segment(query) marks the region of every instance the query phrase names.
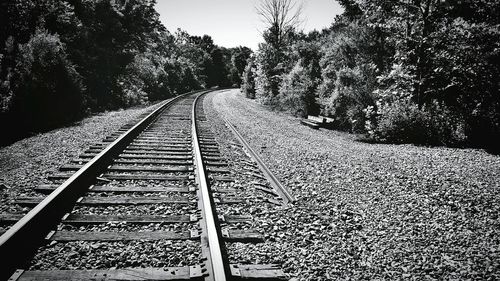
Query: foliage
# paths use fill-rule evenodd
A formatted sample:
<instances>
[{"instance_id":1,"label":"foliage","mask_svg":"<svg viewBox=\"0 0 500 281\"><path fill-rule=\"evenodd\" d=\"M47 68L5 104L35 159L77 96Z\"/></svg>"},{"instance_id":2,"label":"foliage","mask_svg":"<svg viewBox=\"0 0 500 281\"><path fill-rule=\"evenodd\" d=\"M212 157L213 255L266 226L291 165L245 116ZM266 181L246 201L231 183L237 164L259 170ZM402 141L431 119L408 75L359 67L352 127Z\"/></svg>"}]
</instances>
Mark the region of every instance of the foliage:
<instances>
[{"instance_id":1,"label":"foliage","mask_svg":"<svg viewBox=\"0 0 500 281\"><path fill-rule=\"evenodd\" d=\"M171 96L171 90L168 86L166 79L167 74L164 68L166 64L165 58L152 52L144 52L146 53L139 54L135 56L133 61L127 66L127 76L133 78L129 81L135 80L132 82L138 87L137 92L142 93L143 98L131 104L138 104L143 103L148 100L157 100ZM123 89L128 91L128 86Z\"/></svg>"},{"instance_id":2,"label":"foliage","mask_svg":"<svg viewBox=\"0 0 500 281\"><path fill-rule=\"evenodd\" d=\"M307 93L305 97L305 107L303 115L316 115L320 113L320 108L317 102L318 97L317 90L322 81L320 61L321 61L321 45L316 41L309 41L309 37L304 39L300 39L291 46L291 61L296 61L296 66L300 65L304 70L310 81L308 84ZM313 33L308 36L317 36Z\"/></svg>"},{"instance_id":3,"label":"foliage","mask_svg":"<svg viewBox=\"0 0 500 281\"><path fill-rule=\"evenodd\" d=\"M282 106L296 116L306 117L308 112L309 103L314 99L314 94L313 83L307 70L305 69L299 63L287 74L286 74L282 80L279 91L280 93L278 97L281 106Z\"/></svg>"},{"instance_id":4,"label":"foliage","mask_svg":"<svg viewBox=\"0 0 500 281\"><path fill-rule=\"evenodd\" d=\"M324 83L319 89L320 95L318 101L323 107L323 113L331 116L335 116L335 127L339 129L351 131L359 133L363 131L365 119L364 109L369 106L374 105L376 99L372 93L373 89L374 81L369 81L374 79L373 73L375 70L375 65L361 65L353 68L344 67L336 71L335 75L336 79L331 86L333 88L333 92L325 97L322 93L326 92Z\"/></svg>"},{"instance_id":5,"label":"foliage","mask_svg":"<svg viewBox=\"0 0 500 281\"><path fill-rule=\"evenodd\" d=\"M302 9L298 2L291 0L263 0L257 8L257 11L266 27L263 33L264 41L259 47L259 51L256 57L256 98L265 104L273 108L280 108L278 96L282 77L286 73L291 70L295 63L290 60L290 48L296 35L295 30L300 22L300 18Z\"/></svg>"},{"instance_id":6,"label":"foliage","mask_svg":"<svg viewBox=\"0 0 500 281\"><path fill-rule=\"evenodd\" d=\"M467 1L413 0L340 0L345 12L336 18L331 27L320 32L314 31L306 35L292 28L286 29L270 24L263 35L265 42L259 46L255 62L256 98L275 109L288 110L295 114L323 114L334 118L337 129L366 134L373 140L388 142L411 142L423 144L464 145L482 147L500 151L500 95L499 91L500 61L500 2L492 0ZM314 97L305 110L298 104L306 91L308 97ZM311 84L309 90L304 90L304 80ZM273 1L262 1L266 4Z\"/></svg>"},{"instance_id":7,"label":"foliage","mask_svg":"<svg viewBox=\"0 0 500 281\"><path fill-rule=\"evenodd\" d=\"M329 33L324 40L323 50L323 56L320 61L322 72L322 83L318 88L318 102L323 114L336 117L335 128L359 133L364 130L364 116L363 109L374 104L375 100L373 93L377 86L377 76L385 67L383 58L387 52L380 40L381 35L374 29L366 26L359 20L349 21L342 17L332 28L333 32Z\"/></svg>"},{"instance_id":8,"label":"foliage","mask_svg":"<svg viewBox=\"0 0 500 281\"><path fill-rule=\"evenodd\" d=\"M84 102L82 94L84 88L81 81L81 77L77 72L74 65L68 60L64 44L60 40L58 36L49 33L45 30L37 30L31 39L25 44L20 45L15 74L13 89L15 94L10 102L9 108L13 116L24 129L31 130L39 128L46 129L69 122L81 117Z\"/></svg>"},{"instance_id":9,"label":"foliage","mask_svg":"<svg viewBox=\"0 0 500 281\"><path fill-rule=\"evenodd\" d=\"M255 99L256 95L256 87L255 82L256 70L254 61L254 57L250 57L248 60L247 64L245 67L242 77L242 83L241 88L246 97L251 99Z\"/></svg>"},{"instance_id":10,"label":"foliage","mask_svg":"<svg viewBox=\"0 0 500 281\"><path fill-rule=\"evenodd\" d=\"M377 126L369 127L370 122L367 122L367 131L371 138L381 142L402 143L411 143L427 145L441 145L456 146L463 145L466 139L463 120L456 116L450 109L436 101L426 106L421 108L409 98L404 98L394 101L393 103L379 104L376 119ZM368 107L367 115L373 115L372 109Z\"/></svg>"},{"instance_id":11,"label":"foliage","mask_svg":"<svg viewBox=\"0 0 500 281\"><path fill-rule=\"evenodd\" d=\"M393 34L390 38L395 46L394 62L403 66L412 77L412 81L394 81L394 87L408 88L407 93L420 109L432 107L435 101L442 103L464 123L465 135L469 144L490 147L500 140L500 100L498 78L499 74L498 55L500 35L498 17L492 16L499 11L500 4L490 1L481 1L452 3L441 1L398 1L393 5L385 5L379 1L363 1L361 6L369 23ZM392 91L385 91L386 95L379 98L386 101ZM392 98L396 102L400 97L397 90ZM482 142L485 138L494 141L489 143ZM380 85L383 93L386 85ZM391 73L384 73L382 77L391 75ZM477 126L479 122L483 126Z\"/></svg>"},{"instance_id":12,"label":"foliage","mask_svg":"<svg viewBox=\"0 0 500 281\"><path fill-rule=\"evenodd\" d=\"M9 124L14 116L26 121L26 125L20 131L12 133L12 139L25 135L30 131L37 132L65 124L92 112L130 106L167 98L190 90L208 87L238 85L251 50L243 47L228 49L215 45L210 36L192 36L181 30L172 36L160 22L154 0L129 0L125 1L91 0L42 0L38 1L22 0L9 0L0 2L0 123ZM2 139L2 144L10 141L10 137Z\"/></svg>"},{"instance_id":13,"label":"foliage","mask_svg":"<svg viewBox=\"0 0 500 281\"><path fill-rule=\"evenodd\" d=\"M243 73L245 72L248 61L252 54L252 50L247 47L238 47L234 48L231 55L230 74L229 80L230 80L233 86L238 86L242 84L243 80Z\"/></svg>"},{"instance_id":14,"label":"foliage","mask_svg":"<svg viewBox=\"0 0 500 281\"><path fill-rule=\"evenodd\" d=\"M273 84L277 84L272 82L272 80L276 80L277 75L271 75L266 67L267 66L266 61L268 61L259 56L258 55L257 59L257 65L255 71L255 98L259 100L262 103L266 105L276 105L275 97L274 97L273 93L277 87Z\"/></svg>"}]
</instances>

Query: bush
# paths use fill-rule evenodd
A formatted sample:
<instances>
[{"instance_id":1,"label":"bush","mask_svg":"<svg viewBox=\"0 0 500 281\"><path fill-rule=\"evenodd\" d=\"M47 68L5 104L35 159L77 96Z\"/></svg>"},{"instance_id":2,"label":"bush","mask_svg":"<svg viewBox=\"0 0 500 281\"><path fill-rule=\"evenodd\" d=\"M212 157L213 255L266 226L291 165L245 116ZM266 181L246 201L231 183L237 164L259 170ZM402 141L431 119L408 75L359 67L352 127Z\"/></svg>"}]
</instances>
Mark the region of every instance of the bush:
<instances>
[{"instance_id":1,"label":"bush","mask_svg":"<svg viewBox=\"0 0 500 281\"><path fill-rule=\"evenodd\" d=\"M283 109L290 111L293 115L298 116L306 117L309 112L309 106L308 102L314 94L313 84L309 76L309 73L298 62L293 69L288 74L284 75L279 91L278 99Z\"/></svg>"},{"instance_id":2,"label":"bush","mask_svg":"<svg viewBox=\"0 0 500 281\"><path fill-rule=\"evenodd\" d=\"M146 104L148 101L148 93L144 90L146 86L143 80L133 76L122 76L117 79L117 85L121 92L120 97L121 101L120 102L124 107L128 107L141 104Z\"/></svg>"},{"instance_id":3,"label":"bush","mask_svg":"<svg viewBox=\"0 0 500 281\"><path fill-rule=\"evenodd\" d=\"M464 122L447 107L436 102L421 108L409 98L396 101L390 104L378 104L378 109L374 119L374 114L373 107L366 109L367 116L366 129L371 139L377 141L392 143L411 143L427 145L443 145L454 146L463 145L466 140Z\"/></svg>"},{"instance_id":4,"label":"bush","mask_svg":"<svg viewBox=\"0 0 500 281\"><path fill-rule=\"evenodd\" d=\"M58 35L53 35L44 30L37 30L28 42L20 46L19 56L17 60L14 82L15 88L11 106L9 109L10 115L20 122L25 129L32 131L46 130L79 119L85 112L83 94L84 89L80 76L73 65L67 57L64 44L60 40Z\"/></svg>"},{"instance_id":5,"label":"bush","mask_svg":"<svg viewBox=\"0 0 500 281\"><path fill-rule=\"evenodd\" d=\"M364 132L365 116L364 109L369 106L374 105L375 99L373 92L375 81L375 66L372 64L367 64L354 67L355 68L343 67L335 71L335 80L328 78L325 79L318 89L319 93L319 97L318 101L322 108L323 114L335 117L335 126L337 129L360 133Z\"/></svg>"},{"instance_id":6,"label":"bush","mask_svg":"<svg viewBox=\"0 0 500 281\"><path fill-rule=\"evenodd\" d=\"M255 81L256 97L258 101L272 109L280 109L281 107L278 97L281 82L283 75L291 70L293 64L288 67L289 60L284 52L284 49L279 50L275 48L270 44L261 44L255 59L256 66L255 77Z\"/></svg>"},{"instance_id":7,"label":"bush","mask_svg":"<svg viewBox=\"0 0 500 281\"><path fill-rule=\"evenodd\" d=\"M170 90L167 86L168 82L166 80L166 73L164 69L164 66L167 60L151 52L146 52L141 54L136 55L132 63L127 66L127 74L129 80L134 80L132 86L130 82L125 84L133 87L124 89L125 96L129 95L125 91L130 90L144 92L146 98L141 98L137 101L140 103L150 100L151 101L163 99L171 96Z\"/></svg>"},{"instance_id":8,"label":"bush","mask_svg":"<svg viewBox=\"0 0 500 281\"><path fill-rule=\"evenodd\" d=\"M489 104L484 107L491 107L497 109L488 111L475 109L467 118L465 129L465 133L471 146L485 148L490 152L496 154L500 154L500 104L493 105Z\"/></svg>"},{"instance_id":9,"label":"bush","mask_svg":"<svg viewBox=\"0 0 500 281\"><path fill-rule=\"evenodd\" d=\"M272 92L272 78L268 77L265 72L261 64L257 64L257 67L255 73L255 98L264 105L271 106L271 108L278 108L279 104L276 99Z\"/></svg>"},{"instance_id":10,"label":"bush","mask_svg":"<svg viewBox=\"0 0 500 281\"><path fill-rule=\"evenodd\" d=\"M246 66L242 75L242 82L241 89L247 98L254 99L255 99L256 94L255 93L255 64L253 60L253 58L249 58Z\"/></svg>"}]
</instances>

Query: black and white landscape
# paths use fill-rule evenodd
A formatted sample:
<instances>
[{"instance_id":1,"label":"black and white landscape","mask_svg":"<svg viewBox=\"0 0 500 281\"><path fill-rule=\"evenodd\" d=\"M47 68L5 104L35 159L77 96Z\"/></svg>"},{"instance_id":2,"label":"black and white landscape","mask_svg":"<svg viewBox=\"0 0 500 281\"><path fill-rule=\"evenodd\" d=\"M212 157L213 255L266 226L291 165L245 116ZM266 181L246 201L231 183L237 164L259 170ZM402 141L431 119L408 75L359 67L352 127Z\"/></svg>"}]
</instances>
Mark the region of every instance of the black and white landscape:
<instances>
[{"instance_id":1,"label":"black and white landscape","mask_svg":"<svg viewBox=\"0 0 500 281\"><path fill-rule=\"evenodd\" d=\"M0 175L0 280L495 280L500 279L500 95L499 91L500 7L499 1L381 0L254 0L250 1L92 0L10 0L0 3Z\"/></svg>"}]
</instances>

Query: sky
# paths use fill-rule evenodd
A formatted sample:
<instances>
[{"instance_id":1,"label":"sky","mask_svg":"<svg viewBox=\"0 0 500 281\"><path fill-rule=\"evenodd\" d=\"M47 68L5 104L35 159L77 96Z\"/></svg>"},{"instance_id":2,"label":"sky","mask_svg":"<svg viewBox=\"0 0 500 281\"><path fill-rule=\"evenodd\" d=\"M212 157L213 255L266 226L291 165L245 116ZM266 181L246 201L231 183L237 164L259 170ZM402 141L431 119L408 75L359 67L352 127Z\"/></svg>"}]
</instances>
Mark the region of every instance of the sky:
<instances>
[{"instance_id":1,"label":"sky","mask_svg":"<svg viewBox=\"0 0 500 281\"><path fill-rule=\"evenodd\" d=\"M256 50L259 42L263 41L261 33L264 29L259 17L256 12L255 8L260 0L157 0L156 10L160 13L160 19L167 29L173 33L179 28L183 29L192 35L196 35L200 36L206 34L211 36L217 45L227 47L246 46ZM342 9L338 3L334 0L304 0L304 4L302 28L306 33L314 29L319 30L330 26L336 15L342 13Z\"/></svg>"}]
</instances>

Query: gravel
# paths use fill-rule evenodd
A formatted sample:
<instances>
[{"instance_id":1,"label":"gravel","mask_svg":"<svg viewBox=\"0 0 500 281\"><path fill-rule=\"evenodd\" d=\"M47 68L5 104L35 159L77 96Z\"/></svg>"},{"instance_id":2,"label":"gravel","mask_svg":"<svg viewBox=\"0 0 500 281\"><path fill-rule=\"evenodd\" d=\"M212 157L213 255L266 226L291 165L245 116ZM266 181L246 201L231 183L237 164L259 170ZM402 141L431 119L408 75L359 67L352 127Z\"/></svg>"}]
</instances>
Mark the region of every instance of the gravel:
<instances>
[{"instance_id":1,"label":"gravel","mask_svg":"<svg viewBox=\"0 0 500 281\"><path fill-rule=\"evenodd\" d=\"M253 220L249 223L233 223L224 225L224 229L254 230L262 234L265 238L264 243L252 244L254 243L225 243L230 263L251 264L268 264L279 263L280 257L274 257L274 249L281 246L275 243L281 243L274 236L280 235L280 229L273 227L273 222L269 220L269 213L277 213L284 208L281 204L272 204L265 201L266 198L272 199L276 202L277 197L258 189L257 187L267 186L268 189L272 189L260 170L256 166L235 137L232 132L228 130L223 121L211 105L211 95L205 100L205 111L210 120L207 124L215 134L222 156L228 163L227 169L231 171L230 176L235 182L215 182L212 187L222 190L227 188L237 190L236 194L230 196L237 199L244 199L244 202L229 205L221 204L217 204L216 209L218 215L250 215ZM228 195L221 194L223 197Z\"/></svg>"},{"instance_id":2,"label":"gravel","mask_svg":"<svg viewBox=\"0 0 500 281\"><path fill-rule=\"evenodd\" d=\"M12 204L11 200L20 196L33 196L37 194L32 190L40 184L52 183L46 179L49 174L57 173L58 168L75 158L92 144L99 142L122 126L138 118L143 114L156 108L158 104L146 107L137 107L132 109L101 113L83 120L71 126L58 129L21 140L6 147L0 148L0 183L4 184L7 188L0 188L0 212L7 212L26 211Z\"/></svg>"},{"instance_id":3,"label":"gravel","mask_svg":"<svg viewBox=\"0 0 500 281\"><path fill-rule=\"evenodd\" d=\"M215 118L213 110L229 119L285 185L291 188L298 200L293 207L279 210L260 210L259 220L270 242L256 245L236 243L228 245L228 251L235 253L232 259L250 263L271 262L280 264L293 280L334 280L453 279L500 280L500 158L480 150L403 145L369 144L357 141L354 135L328 130L315 130L299 125L299 120L284 114L269 111L254 101L247 99L237 90L214 93L205 102L209 118ZM227 129L214 124L217 134L223 134Z\"/></svg>"},{"instance_id":4,"label":"gravel","mask_svg":"<svg viewBox=\"0 0 500 281\"><path fill-rule=\"evenodd\" d=\"M86 206L78 205L73 208L72 213L79 214L92 215L96 214L105 215L176 215L193 214L199 212L195 204L175 204L171 204L127 205L99 206Z\"/></svg>"},{"instance_id":5,"label":"gravel","mask_svg":"<svg viewBox=\"0 0 500 281\"><path fill-rule=\"evenodd\" d=\"M99 269L138 267L158 267L187 266L199 263L201 251L201 249L198 241L180 241L161 240L157 241L106 242L75 242L59 243L40 248L30 266L30 270Z\"/></svg>"},{"instance_id":6,"label":"gravel","mask_svg":"<svg viewBox=\"0 0 500 281\"><path fill-rule=\"evenodd\" d=\"M5 188L1 198L5 202L0 211L28 211L11 203L11 199L23 195L38 195L32 189L42 183L59 183L64 180L50 181L45 177L57 171L58 167L76 157L89 146L99 141L127 123L136 121L142 114L151 110L157 106L152 106L147 108L133 109L121 112L103 114L84 120L77 126L62 129L22 141L2 149L1 164L6 164L0 168L7 170L1 182L7 186L17 182L16 188ZM33 270L68 269L89 269L135 267L152 267L185 266L199 263L201 250L199 241L174 241L162 240L153 242L147 241L113 242L87 242L83 241L52 243L40 248L32 260L29 269ZM167 215L194 214L198 213L195 203L185 204L122 205L110 206L89 206L77 205L72 212L79 214L102 214L125 215L130 214ZM185 231L198 229L197 223L150 224L137 224L121 222L110 222L108 223L92 224L80 226L59 224L58 230L84 231L96 232L105 231L119 232L128 231ZM123 181L112 181L100 180L99 185L170 186L193 186L192 180L170 182L137 180ZM108 192L109 193L89 193L87 197L165 197L179 197L195 199L194 193L138 193L128 194ZM141 172L130 172L134 175L156 175L159 173ZM189 173L168 173L172 175L193 174Z\"/></svg>"},{"instance_id":7,"label":"gravel","mask_svg":"<svg viewBox=\"0 0 500 281\"><path fill-rule=\"evenodd\" d=\"M116 193L112 192L97 192L93 193L87 193L84 198L105 198L110 197L117 198L124 197L122 198L132 197L137 198L148 197L163 198L161 197L168 198L176 198L176 199L180 198L184 199L185 198L190 201L196 200L198 198L194 192L185 193L173 192L162 192L158 193L158 192L154 193L148 192L149 193L139 192Z\"/></svg>"},{"instance_id":8,"label":"gravel","mask_svg":"<svg viewBox=\"0 0 500 281\"><path fill-rule=\"evenodd\" d=\"M130 232L145 231L173 231L180 232L188 230L197 230L199 226L195 223L173 223L169 224L159 223L139 224L123 222L110 222L95 224L77 225L65 224L61 224L58 226L58 230L71 231L95 232L104 231L111 231L122 232L126 231Z\"/></svg>"},{"instance_id":9,"label":"gravel","mask_svg":"<svg viewBox=\"0 0 500 281\"><path fill-rule=\"evenodd\" d=\"M167 187L196 187L194 180L173 181L145 180L113 180L111 181L98 181L95 185L103 186L124 187L124 186L147 187L156 187L160 186Z\"/></svg>"}]
</instances>

